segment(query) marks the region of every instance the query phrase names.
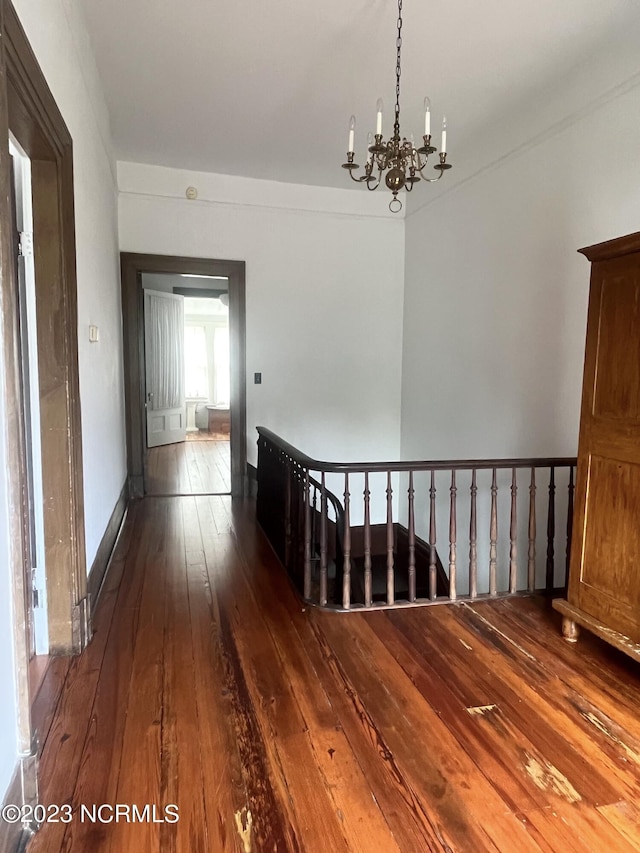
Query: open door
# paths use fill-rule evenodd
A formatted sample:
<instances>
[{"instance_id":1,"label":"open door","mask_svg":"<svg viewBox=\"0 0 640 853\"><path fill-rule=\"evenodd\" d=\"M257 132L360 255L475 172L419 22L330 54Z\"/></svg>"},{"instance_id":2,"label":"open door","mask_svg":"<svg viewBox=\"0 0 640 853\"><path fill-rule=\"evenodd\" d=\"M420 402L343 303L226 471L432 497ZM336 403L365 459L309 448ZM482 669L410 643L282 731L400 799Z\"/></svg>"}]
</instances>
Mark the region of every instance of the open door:
<instances>
[{"instance_id":1,"label":"open door","mask_svg":"<svg viewBox=\"0 0 640 853\"><path fill-rule=\"evenodd\" d=\"M15 259L16 288L19 317L23 415L25 438L25 493L26 503L23 521L25 525L25 541L29 543L25 587L28 591L27 601L30 658L35 654L47 654L49 650L46 598L44 511L41 438L36 301L33 238L31 174L30 159L10 135L11 182Z\"/></svg>"},{"instance_id":2,"label":"open door","mask_svg":"<svg viewBox=\"0 0 640 853\"><path fill-rule=\"evenodd\" d=\"M184 296L149 290L144 290L145 359L146 369L146 399L147 448L184 441L186 437L186 412L184 386Z\"/></svg>"}]
</instances>

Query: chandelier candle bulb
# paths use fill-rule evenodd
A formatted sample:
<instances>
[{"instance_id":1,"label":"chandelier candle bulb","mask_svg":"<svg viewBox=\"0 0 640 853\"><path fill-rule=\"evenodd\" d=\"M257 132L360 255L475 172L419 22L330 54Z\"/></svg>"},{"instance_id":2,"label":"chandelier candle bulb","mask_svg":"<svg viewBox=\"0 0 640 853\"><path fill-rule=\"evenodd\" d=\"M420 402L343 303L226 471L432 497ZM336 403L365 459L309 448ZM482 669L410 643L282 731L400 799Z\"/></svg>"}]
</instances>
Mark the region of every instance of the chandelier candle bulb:
<instances>
[{"instance_id":1,"label":"chandelier candle bulb","mask_svg":"<svg viewBox=\"0 0 640 853\"><path fill-rule=\"evenodd\" d=\"M430 99L426 96L424 100L425 116L425 125L424 136L430 136L431 132L431 108Z\"/></svg>"},{"instance_id":2,"label":"chandelier candle bulb","mask_svg":"<svg viewBox=\"0 0 640 853\"><path fill-rule=\"evenodd\" d=\"M354 147L355 133L355 129L356 121L355 116L352 115L350 119L349 129L348 146L348 152L353 153L355 149Z\"/></svg>"},{"instance_id":3,"label":"chandelier candle bulb","mask_svg":"<svg viewBox=\"0 0 640 853\"><path fill-rule=\"evenodd\" d=\"M442 130L441 153L446 153L447 149L447 123L446 116L443 117Z\"/></svg>"},{"instance_id":4,"label":"chandelier candle bulb","mask_svg":"<svg viewBox=\"0 0 640 853\"><path fill-rule=\"evenodd\" d=\"M382 124L383 102L381 98L377 102L377 112L376 131L376 135L382 135Z\"/></svg>"}]
</instances>

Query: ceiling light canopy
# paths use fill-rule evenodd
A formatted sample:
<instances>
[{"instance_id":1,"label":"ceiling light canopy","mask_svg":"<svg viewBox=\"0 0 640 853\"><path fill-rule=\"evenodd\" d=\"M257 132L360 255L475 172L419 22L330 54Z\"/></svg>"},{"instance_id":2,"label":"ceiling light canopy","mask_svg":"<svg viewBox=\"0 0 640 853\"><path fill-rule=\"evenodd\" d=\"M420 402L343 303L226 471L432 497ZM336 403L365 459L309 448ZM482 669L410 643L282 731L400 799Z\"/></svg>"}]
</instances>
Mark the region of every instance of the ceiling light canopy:
<instances>
[{"instance_id":1,"label":"ceiling light canopy","mask_svg":"<svg viewBox=\"0 0 640 853\"><path fill-rule=\"evenodd\" d=\"M375 137L371 132L368 139L368 155L363 174L356 177L353 173L360 168L354 161L355 129L356 121L355 116L351 116L349 128L347 160L341 167L348 170L352 180L358 183L364 182L369 190L376 190L382 182L382 177L385 172L384 183L393 195L389 208L392 212L399 212L403 207L397 193L404 188L408 192L412 191L414 185L422 180L436 183L452 165L446 162L447 152L447 119L443 116L441 146L439 161L433 168L439 172L437 178L427 178L424 173L429 156L438 150L431 143L431 105L428 97L424 98L425 116L423 145L417 148L412 134L408 139L400 136L400 90L402 35L402 0L398 0L396 83L395 117L393 134L388 141L384 141L382 131L383 105L382 99L378 99Z\"/></svg>"}]
</instances>

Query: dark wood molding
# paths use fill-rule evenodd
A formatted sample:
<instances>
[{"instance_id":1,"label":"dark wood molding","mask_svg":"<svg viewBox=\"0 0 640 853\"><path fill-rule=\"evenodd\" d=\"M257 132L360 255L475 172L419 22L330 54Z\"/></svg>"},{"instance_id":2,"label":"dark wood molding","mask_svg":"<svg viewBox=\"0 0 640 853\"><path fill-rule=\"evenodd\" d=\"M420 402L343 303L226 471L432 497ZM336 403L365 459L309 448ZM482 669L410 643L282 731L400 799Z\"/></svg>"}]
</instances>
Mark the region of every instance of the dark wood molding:
<instances>
[{"instance_id":1,"label":"dark wood molding","mask_svg":"<svg viewBox=\"0 0 640 853\"><path fill-rule=\"evenodd\" d=\"M31 738L28 670L29 644L27 621L29 613L26 584L26 569L29 559L29 541L25 527L26 439L21 377L19 311L15 266L11 201L11 165L7 144L0 146L0 345L2 349L4 374L2 387L4 416L3 423L7 470L6 475L8 515L9 565L11 580L11 604L14 615L12 634L16 670L18 727L18 750L28 749ZM7 40L3 37L0 41L0 133L6 141L9 135L7 81ZM0 3L0 23L4 34L9 8L5 3Z\"/></svg>"},{"instance_id":2,"label":"dark wood molding","mask_svg":"<svg viewBox=\"0 0 640 853\"><path fill-rule=\"evenodd\" d=\"M231 393L230 414L232 495L240 496L246 493L246 339L245 304L245 262L130 253L121 253L121 266L125 392L128 471L131 497L141 497L144 493L146 450L144 411L145 402L144 375L144 338L142 273L183 273L224 276L229 279L229 319L231 367Z\"/></svg>"},{"instance_id":3,"label":"dark wood molding","mask_svg":"<svg viewBox=\"0 0 640 853\"><path fill-rule=\"evenodd\" d=\"M24 848L24 843L26 839L27 833L24 829L21 822L15 823L10 823L0 820L0 853L15 853ZM10 804L22 804L22 790L20 769L18 765L15 771L8 789L4 798L1 805Z\"/></svg>"},{"instance_id":4,"label":"dark wood molding","mask_svg":"<svg viewBox=\"0 0 640 853\"><path fill-rule=\"evenodd\" d=\"M129 499L129 484L127 479L120 493L93 561L88 578L87 586L90 599L90 607L93 612L98 601L100 593L107 575L113 551L126 516Z\"/></svg>"},{"instance_id":5,"label":"dark wood molding","mask_svg":"<svg viewBox=\"0 0 640 853\"><path fill-rule=\"evenodd\" d=\"M246 468L247 474L247 496L255 499L257 496L258 483L257 476L257 468L253 465L247 462Z\"/></svg>"},{"instance_id":6,"label":"dark wood molding","mask_svg":"<svg viewBox=\"0 0 640 853\"><path fill-rule=\"evenodd\" d=\"M222 295L228 293L227 289L219 289L188 287L177 287L177 286L172 289L174 294L192 298L218 298Z\"/></svg>"},{"instance_id":7,"label":"dark wood molding","mask_svg":"<svg viewBox=\"0 0 640 853\"><path fill-rule=\"evenodd\" d=\"M579 249L578 252L582 254L589 260L593 262L605 260L640 251L640 232L636 232L625 236Z\"/></svg>"},{"instance_id":8,"label":"dark wood molding","mask_svg":"<svg viewBox=\"0 0 640 853\"><path fill-rule=\"evenodd\" d=\"M84 639L78 631L78 612L86 595L81 429L77 342L77 298L72 140L15 12L8 0L3 1L3 18L6 120L9 129L29 156L32 170L38 360L39 365L45 542L47 573L49 630L51 651L61 653L79 652ZM9 344L19 353L19 333L16 329ZM13 266L3 264L3 280ZM3 167L3 181L6 177L7 163ZM17 411L22 412L21 396Z\"/></svg>"},{"instance_id":9,"label":"dark wood molding","mask_svg":"<svg viewBox=\"0 0 640 853\"><path fill-rule=\"evenodd\" d=\"M36 805L38 801L37 790L37 763L35 755L31 755L18 762L11 781L4 798L0 801L0 805ZM21 821L14 823L9 823L0 819L0 853L22 853L25 849L32 832L24 827Z\"/></svg>"}]
</instances>

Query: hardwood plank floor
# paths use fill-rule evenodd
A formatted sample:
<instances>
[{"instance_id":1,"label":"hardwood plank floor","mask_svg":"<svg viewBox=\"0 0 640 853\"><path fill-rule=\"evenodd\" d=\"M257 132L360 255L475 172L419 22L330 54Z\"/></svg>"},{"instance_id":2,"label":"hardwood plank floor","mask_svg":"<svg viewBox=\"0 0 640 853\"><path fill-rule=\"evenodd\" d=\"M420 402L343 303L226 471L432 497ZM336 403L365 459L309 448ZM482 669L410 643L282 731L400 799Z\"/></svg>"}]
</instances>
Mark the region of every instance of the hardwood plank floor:
<instances>
[{"instance_id":1,"label":"hardwood plank floor","mask_svg":"<svg viewBox=\"0 0 640 853\"><path fill-rule=\"evenodd\" d=\"M147 495L178 495L228 494L231 489L230 450L229 440L206 439L199 438L148 449L146 485Z\"/></svg>"},{"instance_id":2,"label":"hardwood plank floor","mask_svg":"<svg viewBox=\"0 0 640 853\"><path fill-rule=\"evenodd\" d=\"M640 665L586 634L575 647L561 640L558 615L543 600L527 598L423 608L344 614L308 609L300 602L256 525L253 504L216 496L145 498L130 511L98 611L94 639L84 654L59 674L65 682L42 748L41 802L73 805L70 824L47 824L30 842L29 853L56 851L131 853L269 851L396 853L495 851L640 851ZM80 805L156 805L156 822L129 822L124 811L117 822L82 821ZM168 803L179 807L178 822L162 821Z\"/></svg>"}]
</instances>

